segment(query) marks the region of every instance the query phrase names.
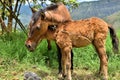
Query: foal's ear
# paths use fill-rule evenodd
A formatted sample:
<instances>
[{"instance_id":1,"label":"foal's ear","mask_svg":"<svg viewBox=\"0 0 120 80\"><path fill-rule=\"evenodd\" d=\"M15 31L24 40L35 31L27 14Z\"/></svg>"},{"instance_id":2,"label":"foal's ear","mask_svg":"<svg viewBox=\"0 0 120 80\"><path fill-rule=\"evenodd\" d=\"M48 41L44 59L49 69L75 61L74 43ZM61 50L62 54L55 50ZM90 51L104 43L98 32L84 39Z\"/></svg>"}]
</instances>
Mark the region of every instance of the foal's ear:
<instances>
[{"instance_id":1,"label":"foal's ear","mask_svg":"<svg viewBox=\"0 0 120 80\"><path fill-rule=\"evenodd\" d=\"M32 13L34 13L38 11L37 9L33 8L31 8Z\"/></svg>"}]
</instances>

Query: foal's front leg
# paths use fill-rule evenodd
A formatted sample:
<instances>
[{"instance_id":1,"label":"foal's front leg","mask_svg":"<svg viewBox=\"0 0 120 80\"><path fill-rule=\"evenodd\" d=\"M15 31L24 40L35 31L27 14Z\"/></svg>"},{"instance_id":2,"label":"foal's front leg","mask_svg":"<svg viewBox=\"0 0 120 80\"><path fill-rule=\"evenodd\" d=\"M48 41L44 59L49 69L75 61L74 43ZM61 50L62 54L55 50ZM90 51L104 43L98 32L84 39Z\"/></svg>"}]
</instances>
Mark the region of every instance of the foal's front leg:
<instances>
[{"instance_id":1,"label":"foal's front leg","mask_svg":"<svg viewBox=\"0 0 120 80\"><path fill-rule=\"evenodd\" d=\"M62 71L63 77L67 77L67 80L71 80L71 51L70 47L66 47L61 50L62 52L62 61L61 59L62 67Z\"/></svg>"},{"instance_id":2,"label":"foal's front leg","mask_svg":"<svg viewBox=\"0 0 120 80\"><path fill-rule=\"evenodd\" d=\"M57 56L58 54L58 58L59 68L58 66L59 73L58 71L59 77L60 77L62 73L62 69L61 62L62 54L59 46L58 46L56 43L58 52ZM73 51L71 49L71 72L73 72L73 58L74 54L73 56Z\"/></svg>"},{"instance_id":3,"label":"foal's front leg","mask_svg":"<svg viewBox=\"0 0 120 80\"><path fill-rule=\"evenodd\" d=\"M71 40L69 36L70 35L62 31L59 31L56 35L56 42L59 47L60 47L62 55L61 63L62 67L62 73L63 77L66 77L68 79L66 80L71 80L71 53L72 45Z\"/></svg>"}]
</instances>

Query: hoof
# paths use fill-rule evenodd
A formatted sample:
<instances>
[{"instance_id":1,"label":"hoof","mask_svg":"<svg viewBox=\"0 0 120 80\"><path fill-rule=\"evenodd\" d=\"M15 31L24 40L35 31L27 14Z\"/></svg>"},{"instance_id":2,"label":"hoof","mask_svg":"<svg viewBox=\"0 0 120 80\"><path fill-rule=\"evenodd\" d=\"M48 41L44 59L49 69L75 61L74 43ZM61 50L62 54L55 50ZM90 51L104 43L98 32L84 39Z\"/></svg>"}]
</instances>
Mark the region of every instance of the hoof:
<instances>
[{"instance_id":1,"label":"hoof","mask_svg":"<svg viewBox=\"0 0 120 80\"><path fill-rule=\"evenodd\" d=\"M59 72L58 77L59 80L63 80L63 77L61 72L60 74Z\"/></svg>"},{"instance_id":2,"label":"hoof","mask_svg":"<svg viewBox=\"0 0 120 80\"><path fill-rule=\"evenodd\" d=\"M97 76L99 78L101 79L99 80L108 80L108 77L106 76L101 72L98 72L94 75Z\"/></svg>"},{"instance_id":3,"label":"hoof","mask_svg":"<svg viewBox=\"0 0 120 80\"><path fill-rule=\"evenodd\" d=\"M108 80L108 78L107 77L103 77L102 75L101 80Z\"/></svg>"}]
</instances>

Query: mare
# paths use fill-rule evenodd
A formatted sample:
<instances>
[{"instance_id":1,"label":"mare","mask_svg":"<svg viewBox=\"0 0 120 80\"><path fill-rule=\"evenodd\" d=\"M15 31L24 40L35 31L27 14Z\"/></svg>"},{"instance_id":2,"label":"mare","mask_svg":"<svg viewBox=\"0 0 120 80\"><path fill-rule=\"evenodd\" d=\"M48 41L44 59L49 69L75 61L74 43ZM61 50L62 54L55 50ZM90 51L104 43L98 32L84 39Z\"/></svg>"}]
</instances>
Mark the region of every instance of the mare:
<instances>
[{"instance_id":1,"label":"mare","mask_svg":"<svg viewBox=\"0 0 120 80\"><path fill-rule=\"evenodd\" d=\"M63 3L59 2L59 3L52 4L44 9L43 8L45 18L46 18L51 21L54 22L54 23L50 25L49 26L50 30L54 30L56 26L58 22L60 23L68 21L71 21L71 17L69 12L65 5ZM32 8L31 9L31 10L33 14L33 15L28 28L32 28L29 26L35 25L37 20L39 17L39 13L37 12L38 11ZM58 56L59 68L59 72L60 74L62 69L61 64L61 52L59 46L57 45L58 52ZM48 38L50 39L47 39L48 46L48 50L50 50L51 49L50 40L52 40L52 38ZM71 70L73 70L73 59L72 61L73 57L73 53L71 49L71 56L72 54L71 59L72 57L71 62L72 65ZM50 35L51 37L54 35ZM32 50L33 49L29 50L32 51ZM55 22L56 24L54 25ZM30 36L29 34L28 37ZM33 38L35 38L34 36Z\"/></svg>"},{"instance_id":2,"label":"mare","mask_svg":"<svg viewBox=\"0 0 120 80\"><path fill-rule=\"evenodd\" d=\"M52 19L48 19L45 14L45 11L41 10L33 14L32 20L35 20L30 22L29 29L28 37L25 43L26 47L31 51L33 51L41 40L45 39L52 40L50 39L54 40L59 47L62 55L61 63L62 67L62 77L67 79L68 80L72 80L71 73L71 51L73 47L84 47L90 44L92 44L94 47L99 57L100 61L100 63L99 74L102 75L102 80L108 80L108 63L106 51L105 47L105 43L108 32L110 31L110 33L112 41L113 49L116 51L118 51L119 42L117 36L113 27L108 25L105 21L99 18L95 17L90 18L81 20L73 20L62 22L62 23L57 21L55 18L56 17L51 17L55 20L54 21L53 23ZM56 28L51 30L52 27L49 25L57 25ZM37 17L34 16L37 15Z\"/></svg>"}]
</instances>

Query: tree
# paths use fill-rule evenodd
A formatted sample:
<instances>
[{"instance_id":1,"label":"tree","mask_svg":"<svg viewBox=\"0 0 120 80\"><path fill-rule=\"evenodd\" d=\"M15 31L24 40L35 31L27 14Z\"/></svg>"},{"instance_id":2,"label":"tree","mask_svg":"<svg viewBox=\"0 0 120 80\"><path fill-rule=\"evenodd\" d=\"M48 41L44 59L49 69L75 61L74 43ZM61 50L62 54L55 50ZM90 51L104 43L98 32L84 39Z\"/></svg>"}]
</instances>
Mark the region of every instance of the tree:
<instances>
[{"instance_id":1,"label":"tree","mask_svg":"<svg viewBox=\"0 0 120 80\"><path fill-rule=\"evenodd\" d=\"M6 32L8 33L8 29L7 31L5 23L1 16L0 15L0 22L2 30L2 35L5 31Z\"/></svg>"},{"instance_id":2,"label":"tree","mask_svg":"<svg viewBox=\"0 0 120 80\"><path fill-rule=\"evenodd\" d=\"M38 0L27 0L28 1L25 0L0 0L0 6L1 4L0 8L1 14L0 12L1 18L0 16L1 22L0 23L4 24L3 23L6 18L7 20L7 25L2 26L1 24L3 33L5 31L6 32L10 32L8 33L12 32L13 28L13 20L14 18L15 22L14 32L16 32L16 27L18 23L19 25L23 31L27 34L26 30L24 26L18 17L19 17L20 13L20 10L22 5L27 3L27 1L29 2L30 1L35 4L34 5L34 6L40 8L39 5L41 5L47 2L45 1L47 0L40 0L38 3ZM72 8L74 8L78 6L78 4L76 0L67 0L69 1L65 0L48 0L55 3L58 2L62 2Z\"/></svg>"},{"instance_id":3,"label":"tree","mask_svg":"<svg viewBox=\"0 0 120 80\"><path fill-rule=\"evenodd\" d=\"M40 0L40 4L38 1L39 0L31 0L31 3L32 1L35 5L33 6L38 8L40 7L36 6L37 4L40 5L45 4L43 3L48 4L45 2L49 1L53 3L62 2L66 5L70 7L68 8L74 8L78 7L78 2L75 0ZM28 1L30 0L26 0Z\"/></svg>"},{"instance_id":4,"label":"tree","mask_svg":"<svg viewBox=\"0 0 120 80\"><path fill-rule=\"evenodd\" d=\"M7 31L9 31L9 33L12 32L12 26L13 26L13 19L15 19L16 23L15 23L15 28L14 31L16 31L17 22L20 26L23 31L26 33L25 27L23 25L20 20L18 19L18 16L19 16L19 11L20 11L21 6L25 2L25 0L0 0L0 3L2 5L2 7L0 7L1 11L4 12L4 15L2 13L0 15L2 15L2 20L4 20L4 17L7 17ZM7 12L4 11L6 10ZM4 9L2 9L3 7ZM4 30L1 30L4 31ZM4 29L2 28L2 29Z\"/></svg>"},{"instance_id":5,"label":"tree","mask_svg":"<svg viewBox=\"0 0 120 80\"><path fill-rule=\"evenodd\" d=\"M72 8L74 8L78 7L78 2L75 0L49 0L54 3L58 2L62 2L66 5L67 5Z\"/></svg>"}]
</instances>

